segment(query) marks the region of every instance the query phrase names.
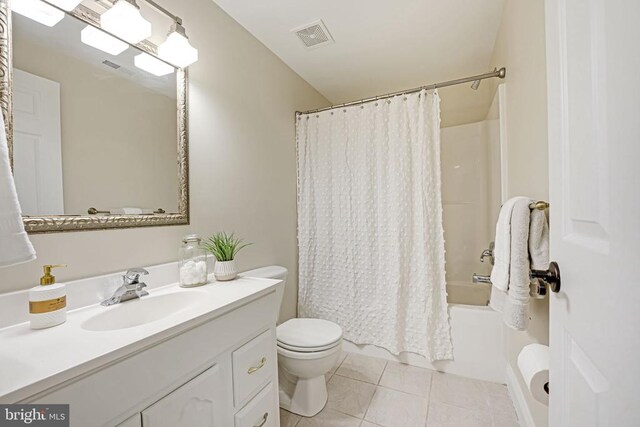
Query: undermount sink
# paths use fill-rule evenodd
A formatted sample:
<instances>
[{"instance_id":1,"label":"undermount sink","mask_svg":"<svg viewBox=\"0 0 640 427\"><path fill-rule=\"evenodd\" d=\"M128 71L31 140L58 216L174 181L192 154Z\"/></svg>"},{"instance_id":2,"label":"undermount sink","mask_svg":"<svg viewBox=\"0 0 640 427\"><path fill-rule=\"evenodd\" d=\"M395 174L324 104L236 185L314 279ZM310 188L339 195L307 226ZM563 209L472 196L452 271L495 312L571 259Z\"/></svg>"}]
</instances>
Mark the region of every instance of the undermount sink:
<instances>
[{"instance_id":1,"label":"undermount sink","mask_svg":"<svg viewBox=\"0 0 640 427\"><path fill-rule=\"evenodd\" d=\"M165 318L202 303L206 294L196 291L183 291L154 296L146 296L139 299L129 300L108 308L99 308L106 310L84 321L81 325L83 329L91 331L109 331L123 329L148 324Z\"/></svg>"}]
</instances>

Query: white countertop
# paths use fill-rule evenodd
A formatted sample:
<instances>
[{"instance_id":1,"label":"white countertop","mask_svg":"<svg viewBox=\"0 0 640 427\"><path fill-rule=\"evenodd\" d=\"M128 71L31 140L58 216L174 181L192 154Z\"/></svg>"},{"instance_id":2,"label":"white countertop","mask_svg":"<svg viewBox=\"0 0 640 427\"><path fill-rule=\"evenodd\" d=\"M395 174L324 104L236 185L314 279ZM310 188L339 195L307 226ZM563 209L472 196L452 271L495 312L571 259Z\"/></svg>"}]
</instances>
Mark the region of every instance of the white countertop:
<instances>
[{"instance_id":1,"label":"white countertop","mask_svg":"<svg viewBox=\"0 0 640 427\"><path fill-rule=\"evenodd\" d=\"M276 290L283 285L280 280L241 278L227 282L217 282L211 277L212 283L194 288L180 288L176 283L150 289L148 298L162 294L198 292L198 303L153 322L129 328L107 331L90 331L82 328L83 322L97 314L117 308L120 304L109 307L95 304L69 311L66 322L51 328L31 331L28 321L0 329L0 403L19 402L58 384L96 369L139 350L146 348L232 310L237 307ZM136 304L136 299L121 304Z\"/></svg>"}]
</instances>

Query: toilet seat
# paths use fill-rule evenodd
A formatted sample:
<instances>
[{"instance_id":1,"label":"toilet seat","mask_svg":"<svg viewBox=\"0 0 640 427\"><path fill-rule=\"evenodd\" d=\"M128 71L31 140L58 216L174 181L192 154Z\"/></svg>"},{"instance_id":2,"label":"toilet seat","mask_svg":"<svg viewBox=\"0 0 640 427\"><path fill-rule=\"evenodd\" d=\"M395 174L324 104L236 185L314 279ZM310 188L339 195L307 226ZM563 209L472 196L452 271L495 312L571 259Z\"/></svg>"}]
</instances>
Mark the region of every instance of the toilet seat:
<instances>
[{"instance_id":1,"label":"toilet seat","mask_svg":"<svg viewBox=\"0 0 640 427\"><path fill-rule=\"evenodd\" d=\"M318 352L330 349L340 345L342 338L342 330L339 325L329 321L321 319L305 318L299 318L295 319L290 319L277 327L277 346L294 352L307 353Z\"/></svg>"},{"instance_id":2,"label":"toilet seat","mask_svg":"<svg viewBox=\"0 0 640 427\"><path fill-rule=\"evenodd\" d=\"M334 348L335 347L340 344L340 340L329 345L316 347L299 347L288 345L284 343L278 341L276 345L280 348L286 349L294 352L309 353L314 352L318 352Z\"/></svg>"}]
</instances>

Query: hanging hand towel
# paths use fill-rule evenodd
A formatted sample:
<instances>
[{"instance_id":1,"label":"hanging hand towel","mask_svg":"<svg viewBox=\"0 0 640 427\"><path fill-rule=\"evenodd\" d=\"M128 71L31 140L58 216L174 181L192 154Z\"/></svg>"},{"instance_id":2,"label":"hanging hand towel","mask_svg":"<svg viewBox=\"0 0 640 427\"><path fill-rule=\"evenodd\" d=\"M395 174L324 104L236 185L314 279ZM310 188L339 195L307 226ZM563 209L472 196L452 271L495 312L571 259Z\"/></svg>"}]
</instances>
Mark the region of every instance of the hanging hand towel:
<instances>
[{"instance_id":1,"label":"hanging hand towel","mask_svg":"<svg viewBox=\"0 0 640 427\"><path fill-rule=\"evenodd\" d=\"M523 197L516 197L506 202L501 211L497 227L496 240L496 250L500 241L501 250L500 254L502 262L498 271L492 271L492 287L490 305L495 310L503 313L503 321L510 327L517 330L524 330L528 327L529 321L530 286L530 269L546 269L549 262L549 231L545 212L538 210L530 211L529 206L531 199ZM508 221L506 215L507 211L509 214ZM495 276L497 282L493 282ZM506 288L503 288L506 281Z\"/></svg>"},{"instance_id":2,"label":"hanging hand towel","mask_svg":"<svg viewBox=\"0 0 640 427\"><path fill-rule=\"evenodd\" d=\"M0 115L0 267L9 266L34 260L37 257L35 251L25 231L22 218L15 185L10 166L5 126L1 113Z\"/></svg>"},{"instance_id":3,"label":"hanging hand towel","mask_svg":"<svg viewBox=\"0 0 640 427\"><path fill-rule=\"evenodd\" d=\"M503 313L504 322L510 327L517 330L524 330L528 327L529 319L530 283L529 240L530 220L531 212L529 205L531 201L527 198L520 198L514 204L511 217L511 256L509 274L509 284L507 296L504 306Z\"/></svg>"},{"instance_id":4,"label":"hanging hand towel","mask_svg":"<svg viewBox=\"0 0 640 427\"><path fill-rule=\"evenodd\" d=\"M110 214L115 215L132 215L149 214L153 213L153 209L134 207L124 207L120 208L116 208L110 209Z\"/></svg>"},{"instance_id":5,"label":"hanging hand towel","mask_svg":"<svg viewBox=\"0 0 640 427\"><path fill-rule=\"evenodd\" d=\"M546 270L549 266L549 227L545 212L541 210L536 209L531 212L529 239L529 251L531 262L531 269L540 270Z\"/></svg>"},{"instance_id":6,"label":"hanging hand towel","mask_svg":"<svg viewBox=\"0 0 640 427\"><path fill-rule=\"evenodd\" d=\"M528 198L522 197L515 197L506 201L500 211L496 229L494 255L495 264L491 273L491 280L493 287L505 292L507 291L509 285L509 281L511 257L511 228L512 212L515 205L519 200L529 200Z\"/></svg>"}]
</instances>

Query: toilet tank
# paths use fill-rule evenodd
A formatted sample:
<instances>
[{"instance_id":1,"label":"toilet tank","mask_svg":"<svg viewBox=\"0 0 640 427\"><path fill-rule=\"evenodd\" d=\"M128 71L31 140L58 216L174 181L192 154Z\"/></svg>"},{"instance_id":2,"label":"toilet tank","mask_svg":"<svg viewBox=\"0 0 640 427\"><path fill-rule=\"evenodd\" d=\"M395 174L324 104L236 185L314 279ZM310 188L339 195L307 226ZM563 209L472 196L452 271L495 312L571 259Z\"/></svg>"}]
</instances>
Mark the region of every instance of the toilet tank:
<instances>
[{"instance_id":1,"label":"toilet tank","mask_svg":"<svg viewBox=\"0 0 640 427\"><path fill-rule=\"evenodd\" d=\"M288 271L285 267L274 265L272 266L267 266L243 272L238 275L241 277L249 277L271 279L282 280L286 286L286 279ZM284 294L284 285L276 290L279 303L278 310L280 310ZM277 317L280 318L280 315Z\"/></svg>"},{"instance_id":2,"label":"toilet tank","mask_svg":"<svg viewBox=\"0 0 640 427\"><path fill-rule=\"evenodd\" d=\"M288 271L285 267L274 265L255 269L243 272L238 275L241 277L250 277L261 278L276 279L285 281L287 276Z\"/></svg>"}]
</instances>

